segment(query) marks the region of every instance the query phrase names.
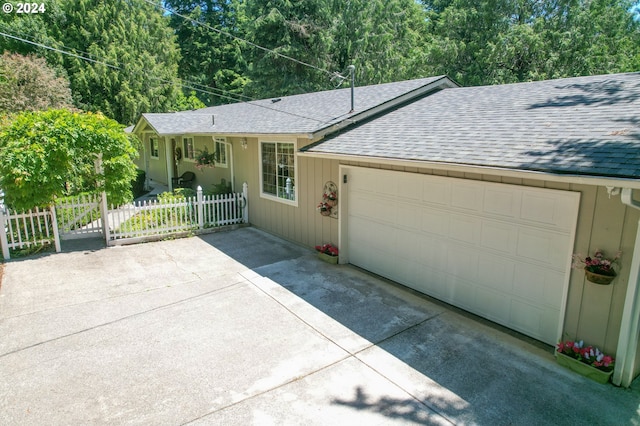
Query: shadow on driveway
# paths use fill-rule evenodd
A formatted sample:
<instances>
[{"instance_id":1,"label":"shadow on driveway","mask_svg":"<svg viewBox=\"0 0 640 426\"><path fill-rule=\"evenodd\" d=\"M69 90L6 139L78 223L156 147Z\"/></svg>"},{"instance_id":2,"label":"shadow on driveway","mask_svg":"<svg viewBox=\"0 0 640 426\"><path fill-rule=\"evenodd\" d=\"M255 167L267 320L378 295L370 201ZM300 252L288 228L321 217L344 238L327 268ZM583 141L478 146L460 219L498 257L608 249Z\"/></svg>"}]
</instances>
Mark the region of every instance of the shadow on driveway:
<instances>
[{"instance_id":1,"label":"shadow on driveway","mask_svg":"<svg viewBox=\"0 0 640 426\"><path fill-rule=\"evenodd\" d=\"M251 228L233 234L233 239L215 234L203 237L205 241L252 269L267 281L261 288L325 336L409 393L413 398L396 399L385 396L377 398L361 386L352 386L350 398L334 398L332 403L361 412L366 411L420 423L427 407L453 423L476 424L639 424L640 393L636 382L630 390L598 384L568 371L556 364L551 347L459 310L348 265L329 265L318 260L314 252Z\"/></svg>"}]
</instances>

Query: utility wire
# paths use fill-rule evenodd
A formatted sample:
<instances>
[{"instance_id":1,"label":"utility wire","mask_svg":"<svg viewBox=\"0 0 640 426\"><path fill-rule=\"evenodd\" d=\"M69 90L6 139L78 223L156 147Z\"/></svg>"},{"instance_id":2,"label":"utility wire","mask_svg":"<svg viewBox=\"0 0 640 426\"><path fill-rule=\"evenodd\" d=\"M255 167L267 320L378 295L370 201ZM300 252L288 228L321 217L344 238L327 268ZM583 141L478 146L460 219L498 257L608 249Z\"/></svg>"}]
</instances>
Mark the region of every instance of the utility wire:
<instances>
[{"instance_id":1,"label":"utility wire","mask_svg":"<svg viewBox=\"0 0 640 426\"><path fill-rule=\"evenodd\" d=\"M219 93L215 93L210 91L195 87L196 86L201 86L220 91L230 93L221 89L213 88L195 83L185 84L181 81L179 84L185 88L195 90L222 98L238 102L243 102L250 105L312 121L323 123L324 121L314 118L274 108L264 105L255 103L255 100L247 101L232 96ZM122 67L99 60L80 55L47 45L6 33L0 31L0 35L9 38L49 50L76 58L82 60L97 64L103 65L114 70L131 73L131 72L123 69ZM176 84L176 82L152 76L145 77L156 80L166 84Z\"/></svg>"},{"instance_id":2,"label":"utility wire","mask_svg":"<svg viewBox=\"0 0 640 426\"><path fill-rule=\"evenodd\" d=\"M77 58L92 62L99 63L108 67L126 72L121 62L115 62L109 63L100 59L94 54L63 45L61 45L56 49L28 39L26 34L16 30L12 31L22 36L22 39L15 35L11 35L0 32L4 36L28 43L51 50L77 57ZM257 100L242 94L236 94L222 89L183 79L180 79L182 87L198 91L204 93L235 101L245 102L247 100ZM174 84L174 82L150 76L149 78L158 80L162 82ZM221 93L213 93L208 90L220 92ZM62 51L60 48L66 49L66 52ZM234 98L230 96L236 96L239 98ZM69 52L71 49L74 53ZM238 99L245 98L245 100Z\"/></svg>"},{"instance_id":3,"label":"utility wire","mask_svg":"<svg viewBox=\"0 0 640 426\"><path fill-rule=\"evenodd\" d=\"M319 67L280 53L262 46L222 30L213 27L206 23L201 22L177 12L153 1L154 0L143 0L146 2L156 7L161 9L167 13L175 15L191 22L197 25L199 25L226 36L245 43L256 48L294 62L299 64L325 73L332 77L338 74Z\"/></svg>"}]
</instances>

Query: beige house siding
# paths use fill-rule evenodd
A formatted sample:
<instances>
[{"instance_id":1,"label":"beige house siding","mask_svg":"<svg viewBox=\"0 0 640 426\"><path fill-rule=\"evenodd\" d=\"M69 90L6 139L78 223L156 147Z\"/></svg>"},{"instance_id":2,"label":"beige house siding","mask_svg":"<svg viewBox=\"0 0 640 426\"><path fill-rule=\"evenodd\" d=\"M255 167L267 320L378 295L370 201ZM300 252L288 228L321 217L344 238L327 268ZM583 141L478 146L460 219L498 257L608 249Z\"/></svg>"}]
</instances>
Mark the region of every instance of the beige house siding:
<instances>
[{"instance_id":1,"label":"beige house siding","mask_svg":"<svg viewBox=\"0 0 640 426\"><path fill-rule=\"evenodd\" d=\"M139 135L142 142L143 150L138 158L134 162L138 168L147 172L147 178L165 185L167 184L167 176L166 149L164 139L152 133L145 132ZM152 158L150 154L150 138L157 137L158 139L158 158Z\"/></svg>"},{"instance_id":2,"label":"beige house siding","mask_svg":"<svg viewBox=\"0 0 640 426\"><path fill-rule=\"evenodd\" d=\"M576 253L591 254L598 248L613 256L618 249L622 251L621 263L617 268L619 274L612 284L607 286L596 285L585 280L582 270L572 270L570 280L564 326L564 338L577 338L598 346L608 353L616 353L621 320L627 288L628 278L640 212L623 204L619 195L609 197L607 190L603 187L494 176L405 167L398 167L358 162L342 162L340 164L438 175L466 179L481 180L516 185L522 185L580 192L581 197L574 249ZM640 362L640 350L636 356ZM636 367L636 374L640 372L640 368Z\"/></svg>"},{"instance_id":3,"label":"beige house siding","mask_svg":"<svg viewBox=\"0 0 640 426\"><path fill-rule=\"evenodd\" d=\"M211 189L213 184L220 184L223 178L229 184L231 181L231 159L227 157L227 167L215 166L217 167L205 167L200 170L197 168L194 160L186 159L186 155L184 150L183 137L175 137L177 146L182 148L182 159L178 161L177 170L177 176L181 176L184 173L189 171L194 173L196 177L193 186L194 190L197 186L201 186L205 192ZM194 139L194 148L195 156L206 148L210 154L214 151L215 145L212 136L186 136ZM167 137L169 145L172 142Z\"/></svg>"},{"instance_id":4,"label":"beige house siding","mask_svg":"<svg viewBox=\"0 0 640 426\"><path fill-rule=\"evenodd\" d=\"M326 182L331 181L338 185L338 160L320 160L296 156L297 168L296 184L297 188L297 206L266 198L260 197L259 154L259 138L247 138L247 149L241 149L240 138L234 138L233 143L236 168L236 185L241 185L246 181L249 186L249 216L251 224L288 240L311 247L327 242L338 244L338 219L322 216L316 209L317 204L322 200L323 189ZM297 150L309 142L305 139L297 139ZM278 137L269 137L270 140L278 141Z\"/></svg>"}]
</instances>

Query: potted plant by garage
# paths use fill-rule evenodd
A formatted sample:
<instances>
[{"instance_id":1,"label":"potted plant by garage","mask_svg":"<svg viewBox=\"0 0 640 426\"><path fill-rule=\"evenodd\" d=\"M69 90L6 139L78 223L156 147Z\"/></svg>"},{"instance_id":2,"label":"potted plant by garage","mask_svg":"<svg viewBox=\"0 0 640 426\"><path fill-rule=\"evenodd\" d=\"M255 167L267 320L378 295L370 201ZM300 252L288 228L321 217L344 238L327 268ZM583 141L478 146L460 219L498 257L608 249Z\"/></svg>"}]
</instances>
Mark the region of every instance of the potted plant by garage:
<instances>
[{"instance_id":1,"label":"potted plant by garage","mask_svg":"<svg viewBox=\"0 0 640 426\"><path fill-rule=\"evenodd\" d=\"M595 381L603 384L608 382L613 372L615 362L614 358L601 352L597 347L589 346L584 345L583 341L576 341L568 340L557 344L556 351L556 359L559 364Z\"/></svg>"},{"instance_id":2,"label":"potted plant by garage","mask_svg":"<svg viewBox=\"0 0 640 426\"><path fill-rule=\"evenodd\" d=\"M314 247L319 253L319 258L327 263L336 264L338 263L338 256L339 252L337 247L327 243L328 244L318 245Z\"/></svg>"},{"instance_id":3,"label":"potted plant by garage","mask_svg":"<svg viewBox=\"0 0 640 426\"><path fill-rule=\"evenodd\" d=\"M613 268L613 264L617 263L621 253L620 251L617 252L615 257L611 259L605 258L603 250L596 250L593 256L589 256L583 259L580 254L573 254L573 268L584 268L586 279L594 284L606 285L610 284L615 278L617 274Z\"/></svg>"}]
</instances>

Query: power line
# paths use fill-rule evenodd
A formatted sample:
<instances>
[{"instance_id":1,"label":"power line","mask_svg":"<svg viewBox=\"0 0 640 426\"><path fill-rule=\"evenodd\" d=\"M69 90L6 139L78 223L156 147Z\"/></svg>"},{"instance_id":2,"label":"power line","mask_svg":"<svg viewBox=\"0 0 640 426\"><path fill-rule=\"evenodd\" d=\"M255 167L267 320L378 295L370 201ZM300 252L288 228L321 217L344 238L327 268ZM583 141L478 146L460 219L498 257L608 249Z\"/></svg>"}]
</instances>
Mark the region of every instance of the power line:
<instances>
[{"instance_id":1,"label":"power line","mask_svg":"<svg viewBox=\"0 0 640 426\"><path fill-rule=\"evenodd\" d=\"M166 7L151 0L143 0L146 2L171 14L178 16L195 24L199 25L226 36L245 43L256 48L275 55L287 60L289 60L301 65L320 71L327 74L333 78L337 73L335 72L331 72L327 70L280 53L262 46L222 30L213 27L206 23L200 22Z\"/></svg>"},{"instance_id":2,"label":"power line","mask_svg":"<svg viewBox=\"0 0 640 426\"><path fill-rule=\"evenodd\" d=\"M215 96L238 102L242 102L254 106L305 119L322 123L324 122L318 119L269 107L265 105L254 103L256 100L247 101L231 96L219 93L211 92L194 86L201 86L209 88L213 90L218 90L227 93L231 93L220 89L214 88L190 82L191 85L179 82L180 86L189 89L195 90ZM6 33L0 31L0 35L9 38L49 50L93 63L103 65L112 69L133 74L137 74L123 69L122 67L99 60L90 58L37 42ZM153 79L166 84L175 84L178 82L151 76L145 76L148 78Z\"/></svg>"}]
</instances>

